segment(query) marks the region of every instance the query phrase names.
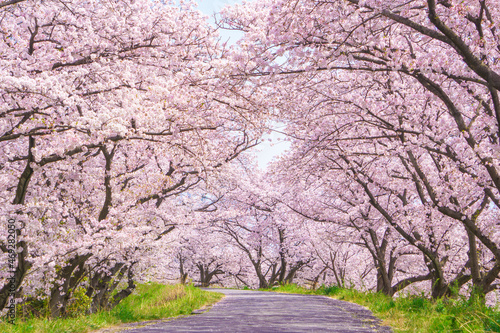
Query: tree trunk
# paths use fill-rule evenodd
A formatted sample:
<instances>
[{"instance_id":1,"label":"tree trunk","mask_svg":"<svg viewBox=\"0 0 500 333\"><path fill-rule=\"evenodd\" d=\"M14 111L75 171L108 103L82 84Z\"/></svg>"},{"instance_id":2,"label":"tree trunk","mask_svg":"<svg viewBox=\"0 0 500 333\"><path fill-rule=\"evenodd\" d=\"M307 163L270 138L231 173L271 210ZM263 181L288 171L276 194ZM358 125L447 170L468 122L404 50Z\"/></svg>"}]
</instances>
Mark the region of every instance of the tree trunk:
<instances>
[{"instance_id":1,"label":"tree trunk","mask_svg":"<svg viewBox=\"0 0 500 333\"><path fill-rule=\"evenodd\" d=\"M27 260L28 254L28 243L21 241L15 245L17 252L19 248L23 249L17 253L17 264L15 265L15 269L12 269L13 273L4 286L0 290L0 310L2 310L6 307L9 297L17 293L28 271L32 266L31 262ZM15 197L13 201L13 205L24 205L29 183L33 174L33 170L31 166L33 159L32 150L35 146L35 138L29 136L28 158L26 166L18 181ZM21 236L21 232L18 228L15 232L17 237Z\"/></svg>"},{"instance_id":2,"label":"tree trunk","mask_svg":"<svg viewBox=\"0 0 500 333\"><path fill-rule=\"evenodd\" d=\"M56 283L52 287L49 301L50 317L55 318L65 315L68 302L71 297L73 290L77 287L85 273L86 273L83 267L87 259L91 257L90 253L85 255L78 255L69 260L69 263L58 272L56 281L62 281L62 284Z\"/></svg>"},{"instance_id":3,"label":"tree trunk","mask_svg":"<svg viewBox=\"0 0 500 333\"><path fill-rule=\"evenodd\" d=\"M93 275L90 282L90 285L87 291L87 296L92 297L92 302L89 311L90 313L94 313L102 309L107 309L109 305L109 298L123 276L124 272L127 268L124 263L116 263L109 271L111 272L108 274L102 272L98 272ZM116 281L112 282L114 275L117 275Z\"/></svg>"}]
</instances>

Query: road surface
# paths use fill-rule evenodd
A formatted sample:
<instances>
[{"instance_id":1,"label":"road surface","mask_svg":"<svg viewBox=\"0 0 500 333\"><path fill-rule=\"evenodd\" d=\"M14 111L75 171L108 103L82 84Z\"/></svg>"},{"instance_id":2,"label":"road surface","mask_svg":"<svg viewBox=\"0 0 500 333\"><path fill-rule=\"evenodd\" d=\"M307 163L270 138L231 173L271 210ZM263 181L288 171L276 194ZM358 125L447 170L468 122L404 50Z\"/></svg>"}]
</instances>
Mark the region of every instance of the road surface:
<instances>
[{"instance_id":1,"label":"road surface","mask_svg":"<svg viewBox=\"0 0 500 333\"><path fill-rule=\"evenodd\" d=\"M242 290L208 289L209 290L224 293L226 297L216 304L209 311L199 314L127 330L120 332L135 333L187 332L271 332L326 332L349 333L385 333L392 332L390 328L380 326L377 319L372 315L370 311L358 305L321 296L309 295L284 294L269 292Z\"/></svg>"}]
</instances>

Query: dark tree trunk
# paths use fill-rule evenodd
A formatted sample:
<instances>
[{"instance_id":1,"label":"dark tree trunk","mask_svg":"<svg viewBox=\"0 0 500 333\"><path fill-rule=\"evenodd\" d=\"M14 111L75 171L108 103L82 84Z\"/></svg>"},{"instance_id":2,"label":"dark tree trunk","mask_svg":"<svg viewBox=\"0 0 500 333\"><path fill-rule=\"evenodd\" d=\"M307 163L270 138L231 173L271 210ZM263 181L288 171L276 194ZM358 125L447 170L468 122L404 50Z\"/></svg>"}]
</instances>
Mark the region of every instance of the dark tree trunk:
<instances>
[{"instance_id":1,"label":"dark tree trunk","mask_svg":"<svg viewBox=\"0 0 500 333\"><path fill-rule=\"evenodd\" d=\"M0 290L0 310L4 309L10 296L18 292L28 270L32 267L32 263L27 260L28 256L28 243L21 241L16 244L16 249L23 249L17 253L17 262L14 269L11 268L12 276ZM32 150L35 146L35 138L29 136L28 158L26 166L18 181L15 197L13 201L13 205L24 205L29 183L33 174L33 170L31 166L33 159ZM16 233L17 237L21 236L21 231L17 228Z\"/></svg>"},{"instance_id":2,"label":"dark tree trunk","mask_svg":"<svg viewBox=\"0 0 500 333\"><path fill-rule=\"evenodd\" d=\"M61 283L56 283L52 286L49 302L50 317L55 318L66 315L66 308L74 290L78 285L86 273L84 267L85 262L90 258L91 254L84 255L78 255L69 260L69 263L58 272L56 280L63 282Z\"/></svg>"},{"instance_id":3,"label":"dark tree trunk","mask_svg":"<svg viewBox=\"0 0 500 333\"><path fill-rule=\"evenodd\" d=\"M221 265L217 264L214 269L211 270L210 267L211 263L207 265L204 265L200 263L196 265L199 271L200 275L200 283L201 287L209 287L212 280L215 276L220 274L224 274L224 272L220 269Z\"/></svg>"},{"instance_id":4,"label":"dark tree trunk","mask_svg":"<svg viewBox=\"0 0 500 333\"><path fill-rule=\"evenodd\" d=\"M268 281L267 281L265 276L262 272L262 267L261 269L260 261L258 262L252 262L256 272L257 276L259 280L259 288L264 289L268 288L269 286Z\"/></svg>"},{"instance_id":5,"label":"dark tree trunk","mask_svg":"<svg viewBox=\"0 0 500 333\"><path fill-rule=\"evenodd\" d=\"M125 263L117 263L109 270L109 274L101 271L97 272L92 276L90 280L90 284L87 290L87 296L92 298L91 305L89 311L90 313L94 313L102 309L108 309L108 302L112 292L116 287L120 281L123 274L122 269L126 270ZM117 279L113 281L114 276L117 275Z\"/></svg>"},{"instance_id":6,"label":"dark tree trunk","mask_svg":"<svg viewBox=\"0 0 500 333\"><path fill-rule=\"evenodd\" d=\"M132 266L125 265L125 263L117 263L109 270L109 274L101 272L97 272L92 276L89 287L87 291L87 296L92 298L92 302L89 311L90 313L94 313L100 310L110 310L115 306L123 299L132 293L135 288L132 271ZM111 296L125 276L127 273L128 281L128 286L113 296Z\"/></svg>"},{"instance_id":7,"label":"dark tree trunk","mask_svg":"<svg viewBox=\"0 0 500 333\"><path fill-rule=\"evenodd\" d=\"M178 255L179 261L179 268L180 278L180 282L182 285L186 285L188 277L187 271L186 273L184 270L184 260L185 260L181 253Z\"/></svg>"},{"instance_id":8,"label":"dark tree trunk","mask_svg":"<svg viewBox=\"0 0 500 333\"><path fill-rule=\"evenodd\" d=\"M128 267L127 278L127 283L128 281L127 287L118 292L117 294L112 297L109 304L109 308L111 309L113 308L120 303L123 299L127 297L135 290L136 286L134 282L133 275L132 266L134 265L132 265Z\"/></svg>"}]
</instances>

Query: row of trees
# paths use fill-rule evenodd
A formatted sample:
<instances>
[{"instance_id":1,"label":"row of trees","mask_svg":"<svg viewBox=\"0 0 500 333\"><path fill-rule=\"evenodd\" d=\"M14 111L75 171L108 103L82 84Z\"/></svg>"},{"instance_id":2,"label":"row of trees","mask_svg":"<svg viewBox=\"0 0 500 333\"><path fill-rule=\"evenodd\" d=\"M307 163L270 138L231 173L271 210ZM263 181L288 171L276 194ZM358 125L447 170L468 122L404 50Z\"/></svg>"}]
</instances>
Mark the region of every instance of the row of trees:
<instances>
[{"instance_id":1,"label":"row of trees","mask_svg":"<svg viewBox=\"0 0 500 333\"><path fill-rule=\"evenodd\" d=\"M420 0L405 1L349 0L326 1L306 0L262 0L225 10L220 25L245 31L245 39L239 44L248 54L247 75L270 91L271 106L278 119L287 125L286 134L291 138L292 148L288 156L273 167L271 179L284 184L279 199L298 214L311 220L326 222L351 230L349 241L367 249L372 257L378 276L378 289L390 295L413 282L429 280L432 297L449 296L455 290L471 283L473 291L483 295L499 288L500 258L499 209L500 205L499 142L500 100L497 92L500 87L500 8L495 1L482 0L450 1Z\"/></svg>"},{"instance_id":2,"label":"row of trees","mask_svg":"<svg viewBox=\"0 0 500 333\"><path fill-rule=\"evenodd\" d=\"M260 178L254 174L247 178L239 175L230 186L225 185L219 193L215 192L198 211L195 224L182 232L183 242L172 244L170 258L177 258L170 262L168 276L173 279L183 276L184 282L189 278L203 286L215 283L224 286L242 286L265 288L284 283L299 283L313 288L323 284L333 284L345 287L354 287L381 292L391 296L399 292L424 292L433 297L452 297L459 293L483 297L488 294L490 303L495 301L498 278L494 279L487 291L478 291L471 278L470 246L468 235L462 226L431 211L427 214L428 225L403 227L410 228L411 236L419 239L414 245L400 234L398 229L405 230L401 226L393 227L374 212L370 202L353 205L353 191L343 182L344 193L330 193L322 182L323 178L308 172L292 158L288 165L283 158L276 166L273 188L269 189L270 174ZM480 268L479 274L483 279L489 274L488 267L494 266L494 260L485 247L476 243L476 259ZM431 249L432 263L424 251ZM490 214L496 214L496 208L490 207ZM296 174L304 175L308 182ZM290 175L297 177L291 182ZM329 185L335 182L330 178Z\"/></svg>"},{"instance_id":3,"label":"row of trees","mask_svg":"<svg viewBox=\"0 0 500 333\"><path fill-rule=\"evenodd\" d=\"M189 200L180 195L196 186L204 186L207 178L219 168L256 143L260 130L259 104L251 95L253 87L228 77L233 65L226 57L227 50L203 16L190 5L177 6L160 1L26 1L0 1L0 190L1 240L2 238L0 310L6 306L11 290L15 290L19 299L40 298L47 299L52 317L64 315L74 292L83 289L92 302L90 311L113 306L133 291L136 281L154 257L168 245L164 237L180 223L189 223ZM9 219L16 221L17 230L16 259L14 267L9 267L7 240Z\"/></svg>"}]
</instances>

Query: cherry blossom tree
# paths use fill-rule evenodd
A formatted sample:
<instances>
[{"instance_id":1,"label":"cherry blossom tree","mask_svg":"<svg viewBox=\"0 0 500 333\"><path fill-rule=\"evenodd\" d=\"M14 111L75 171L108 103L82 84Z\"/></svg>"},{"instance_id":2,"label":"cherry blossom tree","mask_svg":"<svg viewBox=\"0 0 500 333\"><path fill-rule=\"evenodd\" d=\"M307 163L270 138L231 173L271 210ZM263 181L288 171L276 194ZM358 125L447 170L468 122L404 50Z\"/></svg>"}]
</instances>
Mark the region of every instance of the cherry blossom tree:
<instances>
[{"instance_id":1,"label":"cherry blossom tree","mask_svg":"<svg viewBox=\"0 0 500 333\"><path fill-rule=\"evenodd\" d=\"M226 269L233 261L231 250L228 245L228 240L204 223L201 222L194 225L186 226L180 236L181 240L178 243L175 250L176 264L178 268L181 283L186 283L190 276L195 284L204 287L208 287L212 284L221 283L227 275Z\"/></svg>"},{"instance_id":2,"label":"cherry blossom tree","mask_svg":"<svg viewBox=\"0 0 500 333\"><path fill-rule=\"evenodd\" d=\"M242 166L234 165L231 173L225 173L226 179L218 183L219 189L211 195L217 199L209 201L207 207L214 207L209 215L212 229L225 235L234 249L241 253L253 271L252 275L256 277L258 288L266 288L277 284L292 283L300 271L304 269L315 260L309 247L309 238L303 227L303 219L296 214L285 214L289 211L268 193L275 190L269 188L268 180L254 168L245 169L246 165ZM239 274L250 275L246 270L240 271L231 268L232 275L239 278ZM246 285L254 285L253 283L240 278L240 281Z\"/></svg>"}]
</instances>

